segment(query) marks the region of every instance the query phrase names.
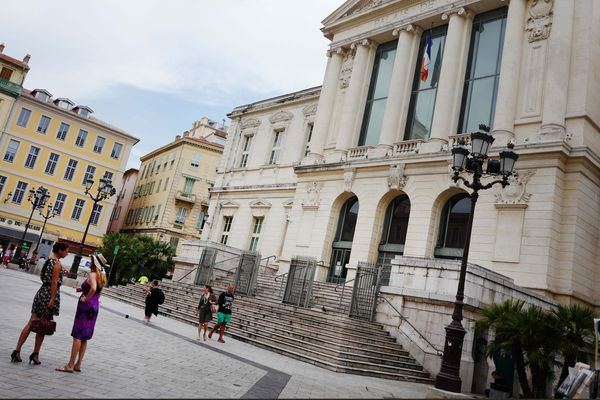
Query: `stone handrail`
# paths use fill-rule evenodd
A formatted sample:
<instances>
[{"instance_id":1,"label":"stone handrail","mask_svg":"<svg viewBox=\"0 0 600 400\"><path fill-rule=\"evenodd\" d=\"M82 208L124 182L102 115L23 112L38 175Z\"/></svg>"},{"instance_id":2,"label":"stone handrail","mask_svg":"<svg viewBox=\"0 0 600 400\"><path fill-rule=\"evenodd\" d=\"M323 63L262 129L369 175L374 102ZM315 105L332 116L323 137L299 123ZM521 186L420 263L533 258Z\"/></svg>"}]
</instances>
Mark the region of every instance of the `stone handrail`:
<instances>
[{"instance_id":1,"label":"stone handrail","mask_svg":"<svg viewBox=\"0 0 600 400\"><path fill-rule=\"evenodd\" d=\"M373 147L371 146L359 146L361 147L356 147L348 149L347 156L347 160L351 160L366 159L368 158L368 151Z\"/></svg>"},{"instance_id":2,"label":"stone handrail","mask_svg":"<svg viewBox=\"0 0 600 400\"><path fill-rule=\"evenodd\" d=\"M419 153L420 146L423 140L419 139L414 139L416 140L411 140L398 142L393 145L392 154L393 156L402 155L406 154Z\"/></svg>"}]
</instances>

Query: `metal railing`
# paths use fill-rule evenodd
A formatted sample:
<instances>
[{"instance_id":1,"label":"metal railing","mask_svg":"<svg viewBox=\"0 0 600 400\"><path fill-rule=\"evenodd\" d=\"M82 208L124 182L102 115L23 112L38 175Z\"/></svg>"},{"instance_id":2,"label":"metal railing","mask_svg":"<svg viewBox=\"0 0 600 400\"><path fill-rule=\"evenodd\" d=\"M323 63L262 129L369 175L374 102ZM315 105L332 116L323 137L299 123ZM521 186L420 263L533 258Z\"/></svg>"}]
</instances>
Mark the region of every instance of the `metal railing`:
<instances>
[{"instance_id":1,"label":"metal railing","mask_svg":"<svg viewBox=\"0 0 600 400\"><path fill-rule=\"evenodd\" d=\"M334 289L335 292L338 292L338 288L342 288L341 292L338 306L341 308L341 305L342 303L345 290L346 284L355 280L354 277L353 279L345 281L342 283L338 283Z\"/></svg>"},{"instance_id":2,"label":"metal railing","mask_svg":"<svg viewBox=\"0 0 600 400\"><path fill-rule=\"evenodd\" d=\"M288 276L289 272L286 272L275 276L274 282L278 282L279 278L281 278L281 282L278 294L278 297L282 297L283 299L283 293L284 285L286 281L286 277Z\"/></svg>"},{"instance_id":3,"label":"metal railing","mask_svg":"<svg viewBox=\"0 0 600 400\"><path fill-rule=\"evenodd\" d=\"M199 268L199 265L194 268L178 279L177 280L176 282L181 282L181 281ZM219 261L214 263L213 267L219 264L225 263L225 262L233 260L240 257L241 256L237 255L236 256ZM265 257L260 259L261 263L263 260L267 260L265 267L268 267L269 261L270 258L276 259L276 255L270 255L272 256ZM219 269L220 271L229 272L232 270L237 268L238 266L237 265L232 268L226 269ZM213 270L210 278L211 282L214 278L214 268Z\"/></svg>"},{"instance_id":4,"label":"metal railing","mask_svg":"<svg viewBox=\"0 0 600 400\"><path fill-rule=\"evenodd\" d=\"M391 308L396 312L401 321L408 323L414 331L418 334L420 338L428 344L431 348L435 350L436 354L441 357L443 355L443 351L439 349L430 342L412 323L398 311L396 307L384 296L380 294L379 298L386 301Z\"/></svg>"},{"instance_id":5,"label":"metal railing","mask_svg":"<svg viewBox=\"0 0 600 400\"><path fill-rule=\"evenodd\" d=\"M10 81L2 78L0 78L0 91L4 92L8 94L13 97L18 97L21 93L21 86Z\"/></svg>"}]
</instances>

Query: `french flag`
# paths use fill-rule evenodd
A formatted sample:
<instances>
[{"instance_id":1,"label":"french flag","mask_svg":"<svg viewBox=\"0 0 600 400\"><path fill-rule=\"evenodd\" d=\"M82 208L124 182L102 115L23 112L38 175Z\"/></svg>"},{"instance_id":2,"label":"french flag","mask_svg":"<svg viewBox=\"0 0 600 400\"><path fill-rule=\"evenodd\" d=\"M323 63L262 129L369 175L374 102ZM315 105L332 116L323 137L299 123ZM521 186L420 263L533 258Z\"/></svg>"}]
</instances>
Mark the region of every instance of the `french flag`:
<instances>
[{"instance_id":1,"label":"french flag","mask_svg":"<svg viewBox=\"0 0 600 400\"><path fill-rule=\"evenodd\" d=\"M432 44L431 33L428 33L426 47L423 56L420 74L421 74L421 80L423 81L427 81L429 74L429 68L431 57L431 50Z\"/></svg>"}]
</instances>

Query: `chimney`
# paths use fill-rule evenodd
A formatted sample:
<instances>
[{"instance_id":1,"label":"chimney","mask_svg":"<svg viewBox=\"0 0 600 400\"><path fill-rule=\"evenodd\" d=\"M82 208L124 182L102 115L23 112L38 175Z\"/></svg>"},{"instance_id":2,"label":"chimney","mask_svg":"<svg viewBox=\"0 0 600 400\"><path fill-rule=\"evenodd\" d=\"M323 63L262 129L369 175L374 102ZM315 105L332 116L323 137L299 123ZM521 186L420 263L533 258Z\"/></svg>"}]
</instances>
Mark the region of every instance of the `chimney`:
<instances>
[{"instance_id":1,"label":"chimney","mask_svg":"<svg viewBox=\"0 0 600 400\"><path fill-rule=\"evenodd\" d=\"M28 64L28 63L30 60L31 56L30 54L26 54L26 55L23 59L23 63Z\"/></svg>"},{"instance_id":2,"label":"chimney","mask_svg":"<svg viewBox=\"0 0 600 400\"><path fill-rule=\"evenodd\" d=\"M181 139L181 136L180 135L176 135L175 140L176 141Z\"/></svg>"},{"instance_id":3,"label":"chimney","mask_svg":"<svg viewBox=\"0 0 600 400\"><path fill-rule=\"evenodd\" d=\"M183 134L183 137L189 137L189 131L185 131Z\"/></svg>"},{"instance_id":4,"label":"chimney","mask_svg":"<svg viewBox=\"0 0 600 400\"><path fill-rule=\"evenodd\" d=\"M5 47L5 43L0 43L0 54L2 54Z\"/></svg>"}]
</instances>

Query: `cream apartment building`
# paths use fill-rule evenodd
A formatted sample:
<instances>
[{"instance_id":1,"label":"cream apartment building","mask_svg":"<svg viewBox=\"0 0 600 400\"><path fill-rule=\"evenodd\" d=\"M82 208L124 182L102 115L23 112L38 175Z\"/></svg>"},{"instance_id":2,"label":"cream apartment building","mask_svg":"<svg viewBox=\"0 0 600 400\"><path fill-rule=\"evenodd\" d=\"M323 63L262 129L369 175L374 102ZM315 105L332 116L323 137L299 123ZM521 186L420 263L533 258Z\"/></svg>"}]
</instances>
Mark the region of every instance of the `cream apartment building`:
<instances>
[{"instance_id":1,"label":"cream apartment building","mask_svg":"<svg viewBox=\"0 0 600 400\"><path fill-rule=\"evenodd\" d=\"M174 141L141 157L141 164L132 199L129 205L121 232L147 235L169 243L176 249L180 239L188 239L199 238L204 226L209 202L209 189L214 183L217 165L223 150L223 146L209 141L203 137L194 136L188 130L182 136L177 135Z\"/></svg>"},{"instance_id":2,"label":"cream apartment building","mask_svg":"<svg viewBox=\"0 0 600 400\"><path fill-rule=\"evenodd\" d=\"M139 170L135 168L129 168L124 172L120 187L116 187L117 192L115 205L111 214L108 227L107 232L119 232L124 224L129 206L134 194Z\"/></svg>"}]
</instances>

